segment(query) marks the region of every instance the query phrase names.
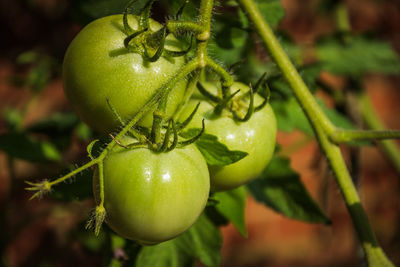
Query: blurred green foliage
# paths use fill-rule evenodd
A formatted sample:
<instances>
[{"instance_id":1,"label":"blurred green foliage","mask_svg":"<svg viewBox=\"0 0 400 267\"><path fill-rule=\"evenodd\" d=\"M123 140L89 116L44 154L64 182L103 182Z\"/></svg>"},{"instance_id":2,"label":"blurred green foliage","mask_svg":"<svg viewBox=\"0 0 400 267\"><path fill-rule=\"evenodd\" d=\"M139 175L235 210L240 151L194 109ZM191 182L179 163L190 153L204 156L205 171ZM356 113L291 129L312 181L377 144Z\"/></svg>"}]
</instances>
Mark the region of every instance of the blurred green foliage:
<instances>
[{"instance_id":1,"label":"blurred green foliage","mask_svg":"<svg viewBox=\"0 0 400 267\"><path fill-rule=\"evenodd\" d=\"M246 187L242 187L232 191L212 195L215 202L186 233L172 240L153 246L143 247L115 235L107 226L99 238L77 229L77 239L92 253L103 253L105 257L104 264L110 266L124 266L130 264L137 266L190 266L197 260L208 266L217 266L221 263L220 253L222 238L218 227L220 223L232 222L243 236L247 235L245 224L245 204L247 192L268 207L292 219L314 223L330 224L330 220L321 210L305 188L296 172L291 169L289 159L276 156L260 177ZM314 135L311 126L281 73L271 59L254 51L259 50L258 40L245 16L234 1L221 1L217 5L212 25L212 39L209 45L209 54L223 65L227 67L239 62L231 71L238 79L246 83L254 83L263 73L267 71L267 82L271 90L270 102L277 117L279 129L287 132L298 130L308 135ZM356 35L344 41L341 35L335 34L320 39L315 45L316 61L312 64L303 64L302 48L290 40L287 35L276 28L285 14L280 0L257 0L260 10L267 21L273 26L280 38L282 45L295 63L307 86L314 92L319 88L318 80L322 71L351 78L358 78L368 73L400 74L400 62L398 56L389 43L369 36ZM83 142L88 142L95 134L80 121L77 116L70 112L58 113L26 126L23 125L25 115L23 110L8 107L1 110L8 131L0 135L0 149L10 157L33 162L62 162L63 155L69 148L74 137ZM60 75L60 64L48 55L28 50L16 59L16 64L30 68L26 75L18 81L19 85L29 88L33 96L41 92L52 79ZM83 25L97 18L122 12L129 1L123 0L74 0L70 2L70 14L75 21ZM88 170L74 177L73 183L66 183L56 187L50 196L57 201L70 201L91 198L92 192L92 170ZM318 101L324 111L336 126L347 129L354 129L353 123L336 109L327 107L323 101ZM183 4L183 0L160 0L157 4L160 10L152 10L155 15L172 17ZM182 15L182 20L196 20L199 0L193 0L188 3ZM329 12L339 1L323 1L320 11ZM95 155L107 141L106 137L93 148ZM139 0L135 5L137 11L145 4L146 0ZM213 137L204 136L199 145L212 141ZM118 251L123 253L120 260L115 257ZM212 162L219 158L210 156ZM238 157L243 155L232 155Z\"/></svg>"}]
</instances>

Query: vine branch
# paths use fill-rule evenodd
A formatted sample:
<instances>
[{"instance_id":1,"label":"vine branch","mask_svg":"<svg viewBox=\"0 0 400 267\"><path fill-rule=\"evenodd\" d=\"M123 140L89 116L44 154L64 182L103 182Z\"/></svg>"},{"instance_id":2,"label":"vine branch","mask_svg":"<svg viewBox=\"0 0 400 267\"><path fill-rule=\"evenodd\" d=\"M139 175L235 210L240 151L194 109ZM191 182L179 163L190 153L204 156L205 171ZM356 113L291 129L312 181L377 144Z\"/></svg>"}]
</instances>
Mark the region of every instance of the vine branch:
<instances>
[{"instance_id":1,"label":"vine branch","mask_svg":"<svg viewBox=\"0 0 400 267\"><path fill-rule=\"evenodd\" d=\"M400 131L398 130L388 130L384 131L380 130L349 130L337 129L329 136L333 142L337 143L341 143L354 141L361 140L369 140L373 139L376 140L395 139L399 139L400 137Z\"/></svg>"},{"instance_id":2,"label":"vine branch","mask_svg":"<svg viewBox=\"0 0 400 267\"><path fill-rule=\"evenodd\" d=\"M359 99L361 107L361 112L364 120L367 125L369 129L377 130L384 129L385 126L377 115L373 106L370 100L366 94L362 94ZM398 174L400 174L400 150L398 146L394 140L386 140L379 142L381 147L385 154L389 159L395 168Z\"/></svg>"},{"instance_id":3,"label":"vine branch","mask_svg":"<svg viewBox=\"0 0 400 267\"><path fill-rule=\"evenodd\" d=\"M270 27L263 17L257 6L253 0L237 0L258 33L292 89L299 103L303 108L316 134L319 144L327 159L332 169L340 188L348 210L350 214L359 239L363 247L369 266L393 266L393 265L379 246L364 209L361 204L358 194L350 176L339 147L331 141L330 136L333 136L336 131L336 127L332 124L322 111L315 99L307 87L281 46Z\"/></svg>"}]
</instances>

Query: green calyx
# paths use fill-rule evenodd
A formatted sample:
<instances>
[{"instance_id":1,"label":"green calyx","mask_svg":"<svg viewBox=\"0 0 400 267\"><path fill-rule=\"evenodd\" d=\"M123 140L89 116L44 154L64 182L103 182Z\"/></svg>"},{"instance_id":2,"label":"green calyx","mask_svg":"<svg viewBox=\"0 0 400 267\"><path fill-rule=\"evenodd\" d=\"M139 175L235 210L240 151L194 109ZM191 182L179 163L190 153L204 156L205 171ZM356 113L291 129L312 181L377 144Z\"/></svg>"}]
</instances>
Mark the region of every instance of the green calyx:
<instances>
[{"instance_id":1,"label":"green calyx","mask_svg":"<svg viewBox=\"0 0 400 267\"><path fill-rule=\"evenodd\" d=\"M221 115L224 110L230 112L233 119L238 122L245 122L249 120L254 113L260 110L269 102L270 92L266 79L265 80L266 74L265 72L259 79L254 87L250 84L249 86L236 82L229 87L222 85L220 89L216 86L210 90L205 87L200 81L197 85L198 90L209 102L213 103L215 107L214 112L217 115ZM262 101L255 101L255 95L257 95L257 99L262 99Z\"/></svg>"},{"instance_id":2,"label":"green calyx","mask_svg":"<svg viewBox=\"0 0 400 267\"><path fill-rule=\"evenodd\" d=\"M144 7L139 11L140 15L137 19L137 25L133 28L129 23L128 15L132 15L133 7L137 0L134 0L129 2L124 12L123 17L124 32L127 36L124 41L124 46L129 52L141 54L145 61L154 62L158 60L161 56L178 57L186 55L190 50L192 46L192 40L188 48L181 51L175 51L167 49L165 45L168 33L168 30L166 26L158 27L160 25L153 25L153 22L150 18L150 11L154 0L148 1ZM184 6L183 5L179 12L183 11ZM181 15L177 14L177 18Z\"/></svg>"}]
</instances>

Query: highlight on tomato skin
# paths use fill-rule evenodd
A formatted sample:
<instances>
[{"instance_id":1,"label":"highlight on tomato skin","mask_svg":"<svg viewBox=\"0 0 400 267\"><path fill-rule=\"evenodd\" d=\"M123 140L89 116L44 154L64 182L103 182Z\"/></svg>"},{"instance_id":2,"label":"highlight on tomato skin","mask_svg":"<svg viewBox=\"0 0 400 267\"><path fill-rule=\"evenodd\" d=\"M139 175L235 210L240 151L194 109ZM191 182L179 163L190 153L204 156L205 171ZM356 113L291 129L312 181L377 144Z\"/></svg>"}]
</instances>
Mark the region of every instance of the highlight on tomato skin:
<instances>
[{"instance_id":1,"label":"highlight on tomato skin","mask_svg":"<svg viewBox=\"0 0 400 267\"><path fill-rule=\"evenodd\" d=\"M174 57L167 57L161 56L156 62L147 62L140 53L130 52L124 45L124 40L128 35L124 32L123 15L112 15L95 20L83 28L73 40L69 46L65 55L63 65L63 87L69 102L81 119L93 129L101 133L108 133L114 131L121 124L115 113L116 112L125 123L132 118L157 90L179 71L186 61L184 56ZM186 90L187 80L181 80L175 86L168 97L166 112L166 119L170 118L181 101ZM185 46L172 35L167 35L165 42L165 48L174 51L182 51ZM151 127L152 121L152 114L146 114L139 124L145 127ZM138 28L138 17L129 14L128 21L133 30ZM163 26L150 18L148 31L157 31Z\"/></svg>"},{"instance_id":2,"label":"highlight on tomato skin","mask_svg":"<svg viewBox=\"0 0 400 267\"><path fill-rule=\"evenodd\" d=\"M128 239L134 240L144 245L151 245L171 239L186 231L199 217L206 205L210 190L210 180L207 165L203 157L194 144L179 148L166 153L156 153L146 148L128 149L116 146L111 152L104 162L104 204L106 211L106 223L118 234ZM93 185L95 200L99 202L99 194L98 173L94 174ZM126 137L123 141L128 143L135 139Z\"/></svg>"},{"instance_id":3,"label":"highlight on tomato skin","mask_svg":"<svg viewBox=\"0 0 400 267\"><path fill-rule=\"evenodd\" d=\"M197 100L191 100L187 105L181 115L181 119L187 117L197 104L199 98L203 100L200 104L199 108L192 121L186 128L200 128L202 119L205 118L205 132L217 136L219 141L224 144L230 149L243 151L249 153L246 157L232 164L224 166L209 166L211 183L211 191L217 192L229 190L245 184L259 176L268 164L273 156L276 141L277 127L276 118L270 104L265 105L261 110L255 112L249 120L245 122L238 122L233 119L231 112L225 111L219 116L213 113L214 107L203 98L196 96ZM232 92L239 89L243 92L247 92L249 88L247 85L237 82L231 87ZM205 83L209 92L217 92L217 86L211 83ZM264 100L259 96L255 94L255 104L258 105Z\"/></svg>"}]
</instances>

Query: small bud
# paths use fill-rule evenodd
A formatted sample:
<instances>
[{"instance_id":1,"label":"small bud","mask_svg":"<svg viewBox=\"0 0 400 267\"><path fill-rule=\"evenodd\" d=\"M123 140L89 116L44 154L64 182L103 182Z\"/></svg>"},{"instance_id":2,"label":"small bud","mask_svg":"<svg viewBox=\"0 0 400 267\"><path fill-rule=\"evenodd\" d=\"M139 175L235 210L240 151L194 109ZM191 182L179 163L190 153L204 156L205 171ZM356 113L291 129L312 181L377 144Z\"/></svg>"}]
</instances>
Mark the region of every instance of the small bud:
<instances>
[{"instance_id":1,"label":"small bud","mask_svg":"<svg viewBox=\"0 0 400 267\"><path fill-rule=\"evenodd\" d=\"M35 194L31 196L30 200L31 200L37 197L40 198L51 191L51 184L48 180L44 180L38 183L34 183L27 181L25 182L32 187L30 187L24 188L29 191L36 191L36 193Z\"/></svg>"}]
</instances>

